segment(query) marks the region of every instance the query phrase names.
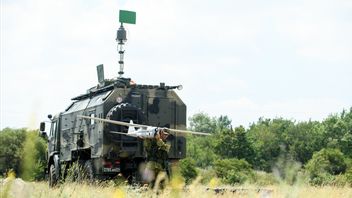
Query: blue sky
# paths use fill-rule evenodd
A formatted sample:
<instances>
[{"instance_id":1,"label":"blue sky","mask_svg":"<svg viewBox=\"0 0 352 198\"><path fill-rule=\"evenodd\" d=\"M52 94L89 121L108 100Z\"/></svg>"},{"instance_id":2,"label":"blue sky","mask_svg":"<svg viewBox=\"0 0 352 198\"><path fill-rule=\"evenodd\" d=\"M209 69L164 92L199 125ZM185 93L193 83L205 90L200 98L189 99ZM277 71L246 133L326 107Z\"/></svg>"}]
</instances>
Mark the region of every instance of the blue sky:
<instances>
[{"instance_id":1,"label":"blue sky","mask_svg":"<svg viewBox=\"0 0 352 198\"><path fill-rule=\"evenodd\" d=\"M65 109L70 103L70 98L80 94L97 83L95 65L104 64L106 77L110 78L118 76L118 54L116 50L115 34L118 27L118 9L124 9L137 11L137 25L126 25L129 34L125 60L125 77L130 77L139 84L158 84L164 82L169 85L183 84L184 89L177 92L188 106L188 117L198 112L206 112L212 116L227 115L232 119L234 125L241 124L245 126L261 117L283 117L298 120L321 120L330 114L351 107L352 95L351 89L352 81L352 1L344 0L266 1L253 0L247 1L154 0L136 1L105 1L1 0L1 87L0 128L9 127L23 127L36 128L41 120L45 120L47 113L55 114Z\"/></svg>"}]
</instances>

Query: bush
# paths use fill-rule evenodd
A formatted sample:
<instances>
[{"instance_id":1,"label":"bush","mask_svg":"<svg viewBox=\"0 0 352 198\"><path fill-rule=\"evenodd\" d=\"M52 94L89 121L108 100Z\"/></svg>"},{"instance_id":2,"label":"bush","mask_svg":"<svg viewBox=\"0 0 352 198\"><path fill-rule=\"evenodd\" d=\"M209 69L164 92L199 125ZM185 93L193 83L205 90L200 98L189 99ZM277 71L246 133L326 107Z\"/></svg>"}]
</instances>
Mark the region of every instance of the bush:
<instances>
[{"instance_id":1,"label":"bush","mask_svg":"<svg viewBox=\"0 0 352 198\"><path fill-rule=\"evenodd\" d=\"M188 184L194 179L196 178L198 174L196 169L195 166L195 161L193 159L189 158L185 158L185 159L180 160L180 170L181 174L184 178L185 179L185 183Z\"/></svg>"},{"instance_id":2,"label":"bush","mask_svg":"<svg viewBox=\"0 0 352 198\"><path fill-rule=\"evenodd\" d=\"M352 169L352 158L346 158L345 161L347 166L347 170L350 169Z\"/></svg>"},{"instance_id":3,"label":"bush","mask_svg":"<svg viewBox=\"0 0 352 198\"><path fill-rule=\"evenodd\" d=\"M352 188L352 168L348 169L350 170L347 170L345 174L346 181Z\"/></svg>"},{"instance_id":4,"label":"bush","mask_svg":"<svg viewBox=\"0 0 352 198\"><path fill-rule=\"evenodd\" d=\"M40 133L36 130L31 130L33 131L27 131L26 134L26 138L23 144L23 155L21 167L22 167L22 173L21 177L26 180L30 181L37 180L42 180L45 178L45 174L44 169L46 165L46 160L47 144L45 140L38 135Z\"/></svg>"},{"instance_id":5,"label":"bush","mask_svg":"<svg viewBox=\"0 0 352 198\"><path fill-rule=\"evenodd\" d=\"M275 165L272 170L274 175L275 176L276 176L279 181L284 182L290 185L292 185L298 182L301 182L302 178L301 169L301 163L296 161L291 157L289 153L285 152L286 151L282 148L281 154L280 155Z\"/></svg>"},{"instance_id":6,"label":"bush","mask_svg":"<svg viewBox=\"0 0 352 198\"><path fill-rule=\"evenodd\" d=\"M347 185L347 179L345 174L342 174L334 176L333 181L330 183L329 184L334 186L338 186L342 187Z\"/></svg>"},{"instance_id":7,"label":"bush","mask_svg":"<svg viewBox=\"0 0 352 198\"><path fill-rule=\"evenodd\" d=\"M205 169L200 169L199 173L200 177L201 177L200 182L201 183L205 185L209 184L214 178L215 180L217 176L215 170L212 168L209 168Z\"/></svg>"},{"instance_id":8,"label":"bush","mask_svg":"<svg viewBox=\"0 0 352 198\"><path fill-rule=\"evenodd\" d=\"M211 166L215 160L219 158L215 153L214 150L215 135L211 135L213 136L202 137L196 136L187 136L187 147L186 145L187 151L187 156L190 158L195 160L195 165L198 167L205 168Z\"/></svg>"},{"instance_id":9,"label":"bush","mask_svg":"<svg viewBox=\"0 0 352 198\"><path fill-rule=\"evenodd\" d=\"M336 174L337 175L342 174L346 171L347 165L343 153L337 149L322 149L322 150L316 153L314 153L312 159L308 161L308 162L305 167L310 177L310 183L314 184L315 185L330 184L334 183Z\"/></svg>"},{"instance_id":10,"label":"bush","mask_svg":"<svg viewBox=\"0 0 352 198\"><path fill-rule=\"evenodd\" d=\"M278 179L272 174L274 173L267 173L263 171L257 171L256 170L254 179L255 179L254 183L257 185L262 186L274 185L279 183Z\"/></svg>"},{"instance_id":11,"label":"bush","mask_svg":"<svg viewBox=\"0 0 352 198\"><path fill-rule=\"evenodd\" d=\"M254 173L250 164L246 161L242 159L241 160L235 159L226 159L222 160L217 160L214 164L214 166L217 176L222 179L224 183L233 184L241 184L248 180L252 180L254 177Z\"/></svg>"}]
</instances>

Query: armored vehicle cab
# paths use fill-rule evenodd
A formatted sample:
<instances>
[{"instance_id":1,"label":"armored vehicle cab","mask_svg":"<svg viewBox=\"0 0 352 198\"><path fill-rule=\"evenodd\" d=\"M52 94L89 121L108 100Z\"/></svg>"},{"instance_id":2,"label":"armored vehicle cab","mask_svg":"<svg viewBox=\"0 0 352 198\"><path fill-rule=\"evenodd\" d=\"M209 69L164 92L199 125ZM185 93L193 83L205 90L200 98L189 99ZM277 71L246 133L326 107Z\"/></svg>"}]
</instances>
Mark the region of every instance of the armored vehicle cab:
<instances>
[{"instance_id":1,"label":"armored vehicle cab","mask_svg":"<svg viewBox=\"0 0 352 198\"><path fill-rule=\"evenodd\" d=\"M174 90L177 86L166 86L161 82L159 86L151 85L142 85L134 84L130 79L124 78L118 78L117 80L111 81L106 81L108 85L100 86L89 89L87 93L73 98L73 102L66 110L51 118L51 127L49 135L48 160L48 168L49 174L55 172L53 180L59 179L59 174L63 167L69 166L74 162L78 161L81 165L89 168L88 172L92 173L94 177L103 177L114 176L120 172L128 176L135 174L138 169L139 164L145 160L145 154L143 146L143 140L136 138L114 133L111 133L115 131L127 132L127 127L102 122L91 119L85 119L76 117L79 115L102 118L119 121L129 122L131 120L135 123L179 129L185 129L186 125L186 106L178 96ZM176 160L185 157L186 150L185 138L180 134L174 134L168 141L171 146L169 153L169 159Z\"/></svg>"}]
</instances>

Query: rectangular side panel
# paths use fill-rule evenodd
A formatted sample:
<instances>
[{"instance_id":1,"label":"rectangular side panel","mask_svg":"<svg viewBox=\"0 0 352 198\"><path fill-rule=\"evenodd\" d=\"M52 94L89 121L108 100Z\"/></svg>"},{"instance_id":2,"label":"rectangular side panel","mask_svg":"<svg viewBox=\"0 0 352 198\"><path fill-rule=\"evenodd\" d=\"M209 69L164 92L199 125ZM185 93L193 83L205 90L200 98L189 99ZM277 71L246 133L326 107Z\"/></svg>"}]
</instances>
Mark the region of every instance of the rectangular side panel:
<instances>
[{"instance_id":1,"label":"rectangular side panel","mask_svg":"<svg viewBox=\"0 0 352 198\"><path fill-rule=\"evenodd\" d=\"M61 143L60 148L60 159L64 161L67 161L71 160L71 156L72 136L72 130L73 132L72 126L71 115L69 114L67 114L62 116L61 128L60 139Z\"/></svg>"},{"instance_id":2,"label":"rectangular side panel","mask_svg":"<svg viewBox=\"0 0 352 198\"><path fill-rule=\"evenodd\" d=\"M148 99L148 119L149 123L147 124L154 126L166 127L170 127L173 123L172 117L170 117L174 114L171 112L173 107L170 103L169 99L165 98L154 97Z\"/></svg>"},{"instance_id":3,"label":"rectangular side panel","mask_svg":"<svg viewBox=\"0 0 352 198\"><path fill-rule=\"evenodd\" d=\"M103 145L103 135L104 123L100 121L96 121L93 127L92 125L88 133L88 139L91 149L91 157L94 158L99 157L102 155ZM102 105L98 107L97 106L95 113L95 117L102 118L103 116L103 105Z\"/></svg>"},{"instance_id":4,"label":"rectangular side panel","mask_svg":"<svg viewBox=\"0 0 352 198\"><path fill-rule=\"evenodd\" d=\"M99 105L101 106L87 108L83 110L78 111L64 114L62 117L60 139L61 143L60 150L60 159L64 161L68 161L72 160L72 151L83 149L91 149L91 153L92 157L96 157L101 155L102 151L102 143L103 123L98 121L91 120L79 118L76 116L81 115L99 117L99 112L103 112L103 105ZM82 135L83 139L83 147L78 147L77 142Z\"/></svg>"},{"instance_id":5,"label":"rectangular side panel","mask_svg":"<svg viewBox=\"0 0 352 198\"><path fill-rule=\"evenodd\" d=\"M174 100L179 98L173 97L168 98L154 97L150 97L148 100L148 117L149 125L179 129L186 129L186 106L180 101ZM181 134L173 134L174 138L168 142L171 147L169 153L169 158L181 158L185 157L186 143L184 136Z\"/></svg>"},{"instance_id":6,"label":"rectangular side panel","mask_svg":"<svg viewBox=\"0 0 352 198\"><path fill-rule=\"evenodd\" d=\"M181 104L177 104L176 115L176 128L178 129L185 130L186 128L186 107L183 103ZM176 158L185 158L186 156L186 139L184 134L177 134L175 143L176 145L175 152L176 150L175 157Z\"/></svg>"}]
</instances>

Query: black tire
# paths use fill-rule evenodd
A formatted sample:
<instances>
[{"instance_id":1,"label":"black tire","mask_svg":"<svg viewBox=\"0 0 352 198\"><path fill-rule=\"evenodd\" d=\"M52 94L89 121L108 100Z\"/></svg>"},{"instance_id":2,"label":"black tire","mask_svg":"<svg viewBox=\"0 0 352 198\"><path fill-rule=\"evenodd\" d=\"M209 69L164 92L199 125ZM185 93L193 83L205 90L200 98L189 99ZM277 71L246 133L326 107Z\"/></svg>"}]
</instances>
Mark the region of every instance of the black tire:
<instances>
[{"instance_id":1,"label":"black tire","mask_svg":"<svg viewBox=\"0 0 352 198\"><path fill-rule=\"evenodd\" d=\"M54 164L52 164L50 165L49 174L49 187L53 187L56 186L58 181L57 176L56 170Z\"/></svg>"},{"instance_id":2,"label":"black tire","mask_svg":"<svg viewBox=\"0 0 352 198\"><path fill-rule=\"evenodd\" d=\"M112 108L111 108L107 114L106 119L108 119L126 122L130 122L130 120L134 120L134 123L143 124L146 119L146 117L142 111L135 106L131 104L127 103L123 103L117 105ZM104 131L116 131L123 132L127 133L129 127L108 123L106 123L104 129L105 127ZM110 140L113 142L120 141L123 139L133 139L133 137L126 136L120 135L116 136L116 134L110 133L104 133L104 138L106 135L106 139Z\"/></svg>"}]
</instances>

